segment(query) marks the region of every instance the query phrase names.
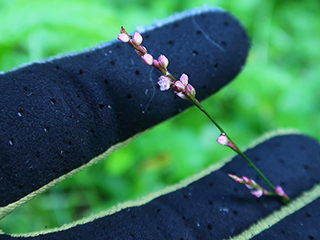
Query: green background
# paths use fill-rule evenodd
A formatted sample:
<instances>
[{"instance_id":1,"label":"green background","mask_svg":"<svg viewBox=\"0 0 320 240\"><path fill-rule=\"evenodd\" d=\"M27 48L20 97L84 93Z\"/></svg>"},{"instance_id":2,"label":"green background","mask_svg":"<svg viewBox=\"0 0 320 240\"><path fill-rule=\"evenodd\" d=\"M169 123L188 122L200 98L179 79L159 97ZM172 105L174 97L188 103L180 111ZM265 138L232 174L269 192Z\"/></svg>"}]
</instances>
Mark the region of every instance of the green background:
<instances>
[{"instance_id":1,"label":"green background","mask_svg":"<svg viewBox=\"0 0 320 240\"><path fill-rule=\"evenodd\" d=\"M294 1L253 0L235 1L213 1L189 0L179 1L165 0L159 1L125 0L57 0L53 1L31 0L0 0L0 71L5 71L36 60L42 60L55 55L82 50L115 39L122 24L130 33L138 26L145 26L174 14L194 7L209 6L220 6L235 15L243 24L252 40L252 45L246 66L236 80L216 94L203 102L204 107L229 133L242 149L266 132L280 128L295 128L318 139L320 135L319 117L320 101L319 93L320 33L320 0ZM125 147L112 154L106 159L66 180L29 202L0 221L0 229L9 233L17 233L52 228L109 208L117 203L133 199L175 183L233 154L229 149L222 147L215 142L219 132L194 106L176 117L157 126ZM143 45L149 46L146 40Z\"/></svg>"}]
</instances>

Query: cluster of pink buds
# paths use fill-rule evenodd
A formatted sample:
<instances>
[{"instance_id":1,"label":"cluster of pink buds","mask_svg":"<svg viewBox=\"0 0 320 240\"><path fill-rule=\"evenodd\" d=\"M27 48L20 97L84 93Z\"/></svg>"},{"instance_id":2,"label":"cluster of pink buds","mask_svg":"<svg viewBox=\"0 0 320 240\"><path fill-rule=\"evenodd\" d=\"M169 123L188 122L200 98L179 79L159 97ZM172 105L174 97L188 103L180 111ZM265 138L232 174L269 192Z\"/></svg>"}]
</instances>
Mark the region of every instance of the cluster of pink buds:
<instances>
[{"instance_id":1,"label":"cluster of pink buds","mask_svg":"<svg viewBox=\"0 0 320 240\"><path fill-rule=\"evenodd\" d=\"M228 176L235 180L238 183L245 184L245 185L249 190L251 194L258 198L262 196L263 195L270 195L268 191L264 189L255 182L255 181L244 176L241 178L235 175L229 174L228 175Z\"/></svg>"},{"instance_id":2,"label":"cluster of pink buds","mask_svg":"<svg viewBox=\"0 0 320 240\"><path fill-rule=\"evenodd\" d=\"M255 181L244 176L241 178L235 175L229 174L228 175L228 176L235 180L238 183L245 184L246 188L247 187L251 194L258 198L262 196L263 195L276 195L289 200L288 196L286 194L280 186L275 187L275 193L268 191L263 188L255 182Z\"/></svg>"},{"instance_id":3,"label":"cluster of pink buds","mask_svg":"<svg viewBox=\"0 0 320 240\"><path fill-rule=\"evenodd\" d=\"M160 55L158 59L154 59L152 55L148 53L146 48L143 46L141 44L143 40L142 36L136 31L132 37L127 33L123 27L121 27L120 33L118 36L118 40L123 41L121 42L127 43L134 48L136 53L141 57L142 62L146 64L154 67L162 73L157 82L160 87L161 92L172 88L178 96L184 99L190 99L188 100L194 99L196 92L193 86L188 83L188 77L186 74L182 74L179 80L175 79L172 75L167 69L169 62L167 58L163 55Z\"/></svg>"}]
</instances>

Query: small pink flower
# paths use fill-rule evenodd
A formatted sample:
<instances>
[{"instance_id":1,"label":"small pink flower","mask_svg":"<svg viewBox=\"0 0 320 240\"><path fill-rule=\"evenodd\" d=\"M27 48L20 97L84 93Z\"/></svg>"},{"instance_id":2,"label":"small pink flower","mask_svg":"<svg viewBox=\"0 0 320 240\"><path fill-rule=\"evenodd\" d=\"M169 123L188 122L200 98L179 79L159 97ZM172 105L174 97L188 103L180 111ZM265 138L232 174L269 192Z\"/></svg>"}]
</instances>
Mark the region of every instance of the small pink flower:
<instances>
[{"instance_id":1,"label":"small pink flower","mask_svg":"<svg viewBox=\"0 0 320 240\"><path fill-rule=\"evenodd\" d=\"M130 38L126 33L120 33L118 36L118 40L119 40L125 43L129 42Z\"/></svg>"},{"instance_id":2,"label":"small pink flower","mask_svg":"<svg viewBox=\"0 0 320 240\"><path fill-rule=\"evenodd\" d=\"M169 62L167 58L163 55L160 55L158 59L159 62L161 66L165 69L167 68Z\"/></svg>"},{"instance_id":3,"label":"small pink flower","mask_svg":"<svg viewBox=\"0 0 320 240\"><path fill-rule=\"evenodd\" d=\"M229 141L228 137L223 133L222 132L218 138L217 137L217 142L222 145L227 145Z\"/></svg>"},{"instance_id":4,"label":"small pink flower","mask_svg":"<svg viewBox=\"0 0 320 240\"><path fill-rule=\"evenodd\" d=\"M160 87L160 90L163 91L168 90L170 88L171 82L170 78L169 78L165 76L160 76L159 79L159 81L157 82Z\"/></svg>"},{"instance_id":5,"label":"small pink flower","mask_svg":"<svg viewBox=\"0 0 320 240\"><path fill-rule=\"evenodd\" d=\"M140 45L142 43L143 39L140 33L136 32L135 32L132 38L132 40L136 45Z\"/></svg>"},{"instance_id":6,"label":"small pink flower","mask_svg":"<svg viewBox=\"0 0 320 240\"><path fill-rule=\"evenodd\" d=\"M188 82L188 76L187 75L183 73L180 78L180 81L184 84L182 85L187 86Z\"/></svg>"},{"instance_id":7,"label":"small pink flower","mask_svg":"<svg viewBox=\"0 0 320 240\"><path fill-rule=\"evenodd\" d=\"M146 65L150 65L150 67L153 63L153 59L152 55L148 54L144 54L146 55L141 56L142 62L146 64Z\"/></svg>"}]
</instances>

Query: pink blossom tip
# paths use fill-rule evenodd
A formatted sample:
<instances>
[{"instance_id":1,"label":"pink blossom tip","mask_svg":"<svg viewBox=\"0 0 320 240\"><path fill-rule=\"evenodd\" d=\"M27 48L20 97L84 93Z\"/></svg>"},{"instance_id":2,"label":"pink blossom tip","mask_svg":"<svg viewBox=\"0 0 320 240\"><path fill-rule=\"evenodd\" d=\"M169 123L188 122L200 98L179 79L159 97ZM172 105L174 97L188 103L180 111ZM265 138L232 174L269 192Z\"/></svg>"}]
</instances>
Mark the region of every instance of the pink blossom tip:
<instances>
[{"instance_id":1,"label":"pink blossom tip","mask_svg":"<svg viewBox=\"0 0 320 240\"><path fill-rule=\"evenodd\" d=\"M140 45L142 43L143 39L140 33L136 32L135 32L132 38L133 42L137 45Z\"/></svg>"},{"instance_id":2,"label":"pink blossom tip","mask_svg":"<svg viewBox=\"0 0 320 240\"><path fill-rule=\"evenodd\" d=\"M153 63L153 59L152 55L148 54L144 54L146 55L141 56L142 62L146 64L146 65L150 65L150 67Z\"/></svg>"},{"instance_id":3,"label":"pink blossom tip","mask_svg":"<svg viewBox=\"0 0 320 240\"><path fill-rule=\"evenodd\" d=\"M130 38L126 33L120 33L118 36L118 40L119 40L125 43L129 42Z\"/></svg>"},{"instance_id":4,"label":"pink blossom tip","mask_svg":"<svg viewBox=\"0 0 320 240\"><path fill-rule=\"evenodd\" d=\"M159 62L161 66L165 69L167 68L169 62L167 58L163 55L160 55L158 59Z\"/></svg>"},{"instance_id":5,"label":"pink blossom tip","mask_svg":"<svg viewBox=\"0 0 320 240\"><path fill-rule=\"evenodd\" d=\"M217 142L222 145L227 145L229 141L227 136L223 133L222 132L218 138L217 137Z\"/></svg>"},{"instance_id":6,"label":"pink blossom tip","mask_svg":"<svg viewBox=\"0 0 320 240\"><path fill-rule=\"evenodd\" d=\"M168 77L164 76L160 76L159 79L159 81L157 82L160 87L160 90L163 91L167 90L169 89L171 84L171 80Z\"/></svg>"},{"instance_id":7,"label":"pink blossom tip","mask_svg":"<svg viewBox=\"0 0 320 240\"><path fill-rule=\"evenodd\" d=\"M182 85L187 86L188 82L188 75L187 75L183 73L180 78L180 81L184 84Z\"/></svg>"}]
</instances>

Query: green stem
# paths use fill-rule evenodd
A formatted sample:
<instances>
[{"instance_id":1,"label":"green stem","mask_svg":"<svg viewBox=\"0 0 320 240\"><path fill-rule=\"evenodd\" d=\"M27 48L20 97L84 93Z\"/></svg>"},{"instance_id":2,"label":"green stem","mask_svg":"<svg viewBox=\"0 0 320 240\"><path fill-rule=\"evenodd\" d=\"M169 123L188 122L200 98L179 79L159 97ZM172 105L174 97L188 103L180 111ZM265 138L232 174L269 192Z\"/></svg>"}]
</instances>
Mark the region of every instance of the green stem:
<instances>
[{"instance_id":1,"label":"green stem","mask_svg":"<svg viewBox=\"0 0 320 240\"><path fill-rule=\"evenodd\" d=\"M220 131L220 132L225 134L225 135L229 140L234 145L232 149L246 160L250 167L251 166L259 175L275 193L275 188L273 185L266 177L253 163L236 145L227 134L225 130L214 120L202 106L197 99L190 95L186 95L187 99L190 101L202 111L211 121ZM281 200L284 204L288 204L289 202L289 200L279 196Z\"/></svg>"}]
</instances>

